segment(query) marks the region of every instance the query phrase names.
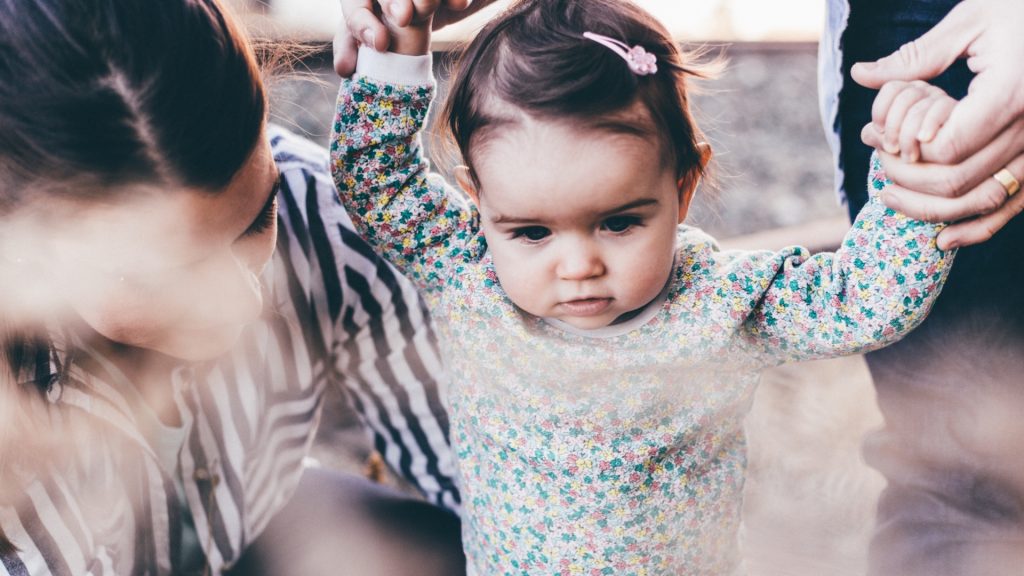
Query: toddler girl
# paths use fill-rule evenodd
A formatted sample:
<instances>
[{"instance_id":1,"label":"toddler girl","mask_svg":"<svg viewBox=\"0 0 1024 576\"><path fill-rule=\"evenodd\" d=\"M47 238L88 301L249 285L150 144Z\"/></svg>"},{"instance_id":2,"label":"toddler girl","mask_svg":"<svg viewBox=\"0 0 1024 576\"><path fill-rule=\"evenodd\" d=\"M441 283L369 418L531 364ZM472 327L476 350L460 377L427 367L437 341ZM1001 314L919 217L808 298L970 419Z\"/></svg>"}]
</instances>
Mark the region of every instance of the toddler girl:
<instances>
[{"instance_id":1,"label":"toddler girl","mask_svg":"<svg viewBox=\"0 0 1024 576\"><path fill-rule=\"evenodd\" d=\"M873 199L836 252L809 256L805 250L721 252L707 235L681 225L710 154L689 114L685 83L692 72L670 35L656 19L626 0L522 0L490 23L467 48L454 79L444 115L466 164L455 171L470 203L428 170L418 139L433 94L428 47L431 2L388 2L394 54L361 50L357 75L341 87L333 139L333 175L358 231L419 285L439 326L451 372L450 415L463 492L463 537L471 572L483 576L506 574L731 574L739 568L736 550L745 463L743 425L761 369L784 362L853 354L892 343L925 317L952 259L935 247L936 226L904 218ZM887 183L876 162L870 184L877 193Z\"/></svg>"}]
</instances>

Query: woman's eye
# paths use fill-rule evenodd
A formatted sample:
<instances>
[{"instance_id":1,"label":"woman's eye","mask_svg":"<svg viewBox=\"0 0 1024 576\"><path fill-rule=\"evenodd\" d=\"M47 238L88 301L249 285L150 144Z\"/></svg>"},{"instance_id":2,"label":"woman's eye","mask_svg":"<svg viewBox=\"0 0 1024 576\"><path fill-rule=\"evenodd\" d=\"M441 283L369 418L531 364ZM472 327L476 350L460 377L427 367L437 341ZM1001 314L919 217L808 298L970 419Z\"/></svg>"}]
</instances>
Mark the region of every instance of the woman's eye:
<instances>
[{"instance_id":1,"label":"woman's eye","mask_svg":"<svg viewBox=\"0 0 1024 576\"><path fill-rule=\"evenodd\" d=\"M640 219L632 216L616 216L606 220L603 225L606 229L614 233L619 233L627 231L632 227L640 223Z\"/></svg>"},{"instance_id":2,"label":"woman's eye","mask_svg":"<svg viewBox=\"0 0 1024 576\"><path fill-rule=\"evenodd\" d=\"M256 237L261 235L272 228L275 224L277 219L277 199L276 192L270 201L258 217L257 220L252 223L250 227L243 235L244 238Z\"/></svg>"},{"instance_id":3,"label":"woman's eye","mask_svg":"<svg viewBox=\"0 0 1024 576\"><path fill-rule=\"evenodd\" d=\"M528 227L520 228L513 231L513 239L523 239L529 242L538 242L550 235L550 231L546 228L537 226L532 226Z\"/></svg>"}]
</instances>

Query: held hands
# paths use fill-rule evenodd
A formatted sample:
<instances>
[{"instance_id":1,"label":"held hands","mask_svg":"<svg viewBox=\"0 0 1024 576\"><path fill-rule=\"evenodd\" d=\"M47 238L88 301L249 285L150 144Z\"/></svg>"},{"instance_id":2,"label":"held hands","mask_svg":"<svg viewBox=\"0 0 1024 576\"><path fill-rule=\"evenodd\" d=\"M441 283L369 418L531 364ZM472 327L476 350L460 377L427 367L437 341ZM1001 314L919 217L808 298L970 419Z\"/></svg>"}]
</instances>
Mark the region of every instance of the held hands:
<instances>
[{"instance_id":1,"label":"held hands","mask_svg":"<svg viewBox=\"0 0 1024 576\"><path fill-rule=\"evenodd\" d=\"M1019 63L1024 60L1024 41L1019 32L1019 23L1024 21L1024 3L1019 0L963 0L937 27L878 62L855 65L851 73L857 82L867 87L882 89L873 110L873 122L861 133L866 144L882 149L880 154L888 176L897 184L887 189L886 204L911 216L930 221L963 220L941 232L938 242L943 249L974 244L988 239L1024 209L1024 194L1012 194L1014 180L1024 180L1024 75L1020 74ZM966 57L969 68L976 74L967 97L953 105L913 81L934 78L960 57ZM939 127L933 118L946 117ZM918 106L927 107L928 112L914 111ZM916 122L921 130L912 138ZM920 103L935 98L931 105Z\"/></svg>"},{"instance_id":2,"label":"held hands","mask_svg":"<svg viewBox=\"0 0 1024 576\"><path fill-rule=\"evenodd\" d=\"M355 71L358 48L360 44L376 50L410 54L428 54L429 48L430 32L456 22L494 2L489 0L341 0L344 18L334 38L334 62L336 73L347 78Z\"/></svg>"},{"instance_id":3,"label":"held hands","mask_svg":"<svg viewBox=\"0 0 1024 576\"><path fill-rule=\"evenodd\" d=\"M420 55L429 53L430 36L433 16L443 0L343 0L342 4L345 21L339 35L347 33L351 51L356 52L356 39L362 44L379 51L389 51L401 54ZM337 61L338 40L336 39L336 59Z\"/></svg>"},{"instance_id":4,"label":"held hands","mask_svg":"<svg viewBox=\"0 0 1024 576\"><path fill-rule=\"evenodd\" d=\"M880 148L891 155L899 155L904 162L917 162L921 157L921 145L932 142L955 108L957 101L938 88L920 80L909 82L892 80L884 85L875 99L872 110L872 123L866 126L862 134L863 139L878 143Z\"/></svg>"}]
</instances>

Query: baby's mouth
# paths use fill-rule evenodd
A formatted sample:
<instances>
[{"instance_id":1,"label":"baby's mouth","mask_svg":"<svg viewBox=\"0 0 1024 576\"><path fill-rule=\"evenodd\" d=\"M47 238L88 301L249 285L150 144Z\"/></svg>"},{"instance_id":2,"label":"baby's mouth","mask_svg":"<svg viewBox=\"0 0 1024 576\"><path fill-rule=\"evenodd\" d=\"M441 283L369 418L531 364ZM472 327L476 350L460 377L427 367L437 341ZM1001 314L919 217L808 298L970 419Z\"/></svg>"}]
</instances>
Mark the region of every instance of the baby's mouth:
<instances>
[{"instance_id":1,"label":"baby's mouth","mask_svg":"<svg viewBox=\"0 0 1024 576\"><path fill-rule=\"evenodd\" d=\"M598 315L606 311L611 304L613 300L612 298L588 297L561 302L560 306L568 315L573 316L585 317Z\"/></svg>"}]
</instances>

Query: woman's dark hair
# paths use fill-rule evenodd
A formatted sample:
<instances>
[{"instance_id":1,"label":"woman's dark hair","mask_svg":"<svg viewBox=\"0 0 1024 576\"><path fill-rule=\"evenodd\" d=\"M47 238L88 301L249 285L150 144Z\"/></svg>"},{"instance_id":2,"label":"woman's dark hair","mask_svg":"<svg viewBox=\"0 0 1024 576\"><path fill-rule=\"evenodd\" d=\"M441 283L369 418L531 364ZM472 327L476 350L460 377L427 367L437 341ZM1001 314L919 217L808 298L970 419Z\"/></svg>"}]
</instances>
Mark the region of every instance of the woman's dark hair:
<instances>
[{"instance_id":1,"label":"woman's dark hair","mask_svg":"<svg viewBox=\"0 0 1024 576\"><path fill-rule=\"evenodd\" d=\"M517 121L508 112L510 107L534 117L626 132L635 132L661 143L667 161L674 162L680 177L703 175L704 168L698 144L703 138L692 117L687 96L687 79L693 76L701 77L705 74L683 54L670 34L658 20L628 0L519 0L489 23L466 48L458 63L444 113L452 137L475 180L471 147L485 142L492 130ZM617 39L630 46L639 45L657 57L658 73L642 77L633 73L622 58L608 48L582 36L587 31ZM609 117L625 110L638 101L649 113L652 126L646 127L608 121Z\"/></svg>"},{"instance_id":2,"label":"woman's dark hair","mask_svg":"<svg viewBox=\"0 0 1024 576\"><path fill-rule=\"evenodd\" d=\"M111 193L127 183L187 187L213 191L223 188L241 168L255 146L265 118L266 98L252 49L219 0L0 0L0 161L0 214L16 207L27 195L43 188L46 192L93 197Z\"/></svg>"},{"instance_id":3,"label":"woman's dark hair","mask_svg":"<svg viewBox=\"0 0 1024 576\"><path fill-rule=\"evenodd\" d=\"M252 47L219 0L0 0L0 217L13 213L38 197L111 201L137 183L157 188L191 188L214 194L225 187L246 163L257 144L266 117L267 99ZM6 488L19 454L31 454L32 444L45 436L46 423L24 417L42 407L54 376L36 370L50 355L46 340L0 316L0 401L15 418L0 423L0 488ZM0 529L0 554L12 549ZM11 495L0 489L0 502Z\"/></svg>"}]
</instances>

